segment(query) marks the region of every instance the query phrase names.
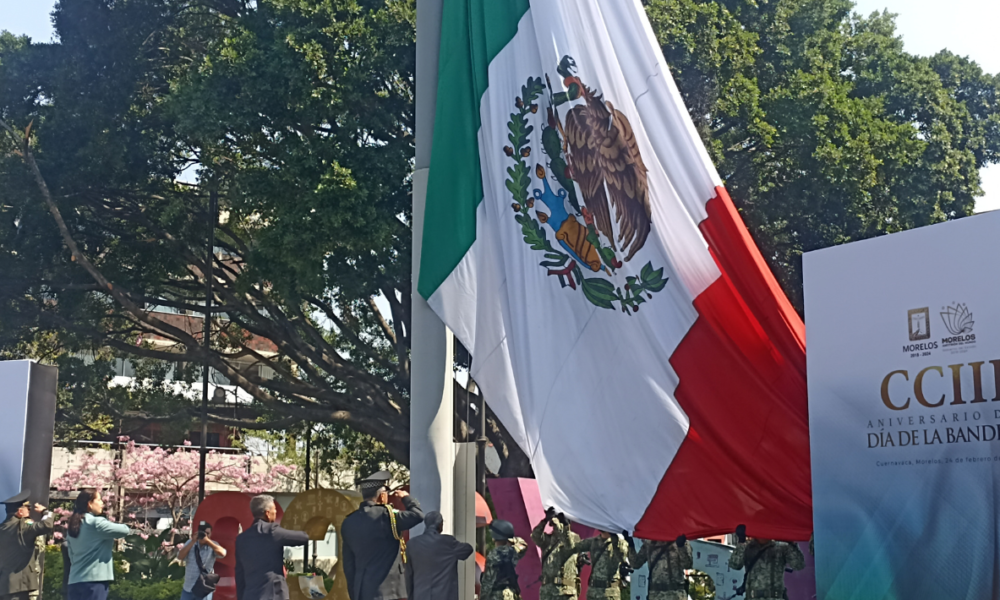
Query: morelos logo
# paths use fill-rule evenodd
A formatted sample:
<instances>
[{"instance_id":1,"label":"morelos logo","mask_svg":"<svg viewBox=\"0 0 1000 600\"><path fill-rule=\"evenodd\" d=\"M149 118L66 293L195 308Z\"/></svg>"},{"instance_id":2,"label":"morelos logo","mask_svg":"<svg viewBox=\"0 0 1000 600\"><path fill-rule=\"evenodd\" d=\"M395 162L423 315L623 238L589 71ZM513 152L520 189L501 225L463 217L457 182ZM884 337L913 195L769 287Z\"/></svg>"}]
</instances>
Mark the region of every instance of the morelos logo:
<instances>
[{"instance_id":1,"label":"morelos logo","mask_svg":"<svg viewBox=\"0 0 1000 600\"><path fill-rule=\"evenodd\" d=\"M581 288L588 301L601 308L617 308L630 314L666 286L662 267L657 269L648 261L640 270L639 277L628 275L624 286L619 287L612 279L623 264L618 255L620 249L628 263L643 246L650 232L651 214L646 171L632 127L625 115L577 78L575 60L565 55L556 69L567 91L554 92L549 77L527 79L508 124L510 146L504 146L504 153L515 162L507 170L506 186L515 201L511 204L526 243L534 250L545 254L540 264L550 276L557 276L562 287ZM528 192L533 182L530 164L532 127L527 116L538 112L536 101L544 93L548 96L547 121L541 132L541 145L547 164L535 164L533 173L543 188L533 188L530 198ZM612 223L612 207L619 232L616 241ZM569 104L562 119L558 107ZM554 234L555 246L547 236L548 229Z\"/></svg>"},{"instance_id":2,"label":"morelos logo","mask_svg":"<svg viewBox=\"0 0 1000 600\"><path fill-rule=\"evenodd\" d=\"M942 309L940 315L946 328L952 337L943 338L942 343L946 346L962 345L975 342L975 334L972 333L974 324L973 316L966 304L960 303L956 303L953 305Z\"/></svg>"},{"instance_id":3,"label":"morelos logo","mask_svg":"<svg viewBox=\"0 0 1000 600\"><path fill-rule=\"evenodd\" d=\"M910 353L925 353L925 355L938 348L938 344L936 341L930 342L923 342L931 337L930 328L929 307L915 309L911 309L907 312L909 340L912 342L920 342L907 344L903 346L903 352Z\"/></svg>"},{"instance_id":4,"label":"morelos logo","mask_svg":"<svg viewBox=\"0 0 1000 600\"><path fill-rule=\"evenodd\" d=\"M925 340L930 338L929 320L929 308L925 307L918 309L910 309L908 312L908 317L909 337L910 341L918 341Z\"/></svg>"}]
</instances>

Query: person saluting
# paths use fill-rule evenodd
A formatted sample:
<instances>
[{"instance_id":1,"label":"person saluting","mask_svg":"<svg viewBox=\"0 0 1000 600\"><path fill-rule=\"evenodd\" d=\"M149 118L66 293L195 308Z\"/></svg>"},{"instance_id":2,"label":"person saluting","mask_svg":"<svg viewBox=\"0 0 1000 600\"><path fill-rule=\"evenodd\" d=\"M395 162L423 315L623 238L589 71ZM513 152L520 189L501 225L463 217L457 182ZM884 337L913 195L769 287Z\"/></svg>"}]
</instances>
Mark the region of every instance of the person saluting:
<instances>
[{"instance_id":1,"label":"person saluting","mask_svg":"<svg viewBox=\"0 0 1000 600\"><path fill-rule=\"evenodd\" d=\"M423 522L424 514L418 501L403 491L393 492L392 496L402 499L405 510L397 511L388 505L389 499L388 482L391 476L388 472L380 471L359 482L359 487L363 500L359 508L344 519L342 527L344 571L351 600L399 600L407 598L405 571L405 545L403 533Z\"/></svg>"},{"instance_id":2,"label":"person saluting","mask_svg":"<svg viewBox=\"0 0 1000 600\"><path fill-rule=\"evenodd\" d=\"M0 526L0 600L27 600L32 593L36 593L41 588L39 562L40 549L36 541L53 531L53 515L37 502L33 507L40 520L34 523L30 518L31 506L28 500L31 491L25 490L17 495L4 501L7 516Z\"/></svg>"}]
</instances>

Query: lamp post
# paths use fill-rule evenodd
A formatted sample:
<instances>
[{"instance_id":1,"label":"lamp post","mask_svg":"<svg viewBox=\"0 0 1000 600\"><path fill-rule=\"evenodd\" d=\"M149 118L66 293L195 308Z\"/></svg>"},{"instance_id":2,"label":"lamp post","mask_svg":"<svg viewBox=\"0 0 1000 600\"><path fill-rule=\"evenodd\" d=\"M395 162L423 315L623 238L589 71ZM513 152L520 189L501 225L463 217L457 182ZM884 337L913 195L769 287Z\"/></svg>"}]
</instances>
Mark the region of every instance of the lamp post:
<instances>
[{"instance_id":1,"label":"lamp post","mask_svg":"<svg viewBox=\"0 0 1000 600\"><path fill-rule=\"evenodd\" d=\"M311 465L311 450L312 428L311 422L306 430L305 449L305 490L310 491ZM304 545L303 553L303 572L307 572L309 560L309 544ZM314 543L314 555L315 553L315 541ZM315 557L313 561L315 567Z\"/></svg>"},{"instance_id":2,"label":"lamp post","mask_svg":"<svg viewBox=\"0 0 1000 600\"><path fill-rule=\"evenodd\" d=\"M481 395L479 405L479 420L478 435L476 441L477 447L476 490L485 501L486 495L486 461L485 456L488 443L488 439L486 435L486 405ZM485 555L486 551L486 527L481 527L477 529L477 551Z\"/></svg>"},{"instance_id":3,"label":"lamp post","mask_svg":"<svg viewBox=\"0 0 1000 600\"><path fill-rule=\"evenodd\" d=\"M199 470L199 503L205 499L205 480L207 449L208 421L208 392L210 363L209 358L209 353L211 349L210 334L213 292L212 287L214 260L215 227L218 219L218 202L217 191L214 187L210 192L209 207L210 222L206 260L206 270L205 274L206 288L203 335L204 353L203 382L201 413L200 463Z\"/></svg>"}]
</instances>

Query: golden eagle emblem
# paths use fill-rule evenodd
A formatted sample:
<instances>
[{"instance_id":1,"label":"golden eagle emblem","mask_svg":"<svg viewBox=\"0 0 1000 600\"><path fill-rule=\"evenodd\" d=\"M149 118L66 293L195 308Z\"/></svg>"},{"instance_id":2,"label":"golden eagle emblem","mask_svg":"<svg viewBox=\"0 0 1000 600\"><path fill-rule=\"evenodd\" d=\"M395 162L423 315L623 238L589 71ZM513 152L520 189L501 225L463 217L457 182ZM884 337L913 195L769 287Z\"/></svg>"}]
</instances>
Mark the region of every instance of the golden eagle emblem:
<instances>
[{"instance_id":1,"label":"golden eagle emblem","mask_svg":"<svg viewBox=\"0 0 1000 600\"><path fill-rule=\"evenodd\" d=\"M618 257L619 247L627 263L642 249L650 233L651 217L647 174L631 124L625 115L577 77L575 60L566 55L555 70L562 76L563 90L554 91L549 78L529 78L514 103L515 108L507 125L511 145L503 147L506 155L515 162L507 170L506 186L513 196L512 206L526 243L535 251L544 252L545 260L539 263L563 286L575 290L579 285L588 301L602 308L617 308L631 314L667 284L662 267L656 270L650 261L635 275L627 275L619 288L616 271L624 266ZM538 100L548 100L540 140L546 163L529 166L533 127L528 118L539 112ZM541 185L528 194L534 175ZM567 107L564 118L560 118L560 107ZM555 245L548 239L548 231L553 234Z\"/></svg>"}]
</instances>

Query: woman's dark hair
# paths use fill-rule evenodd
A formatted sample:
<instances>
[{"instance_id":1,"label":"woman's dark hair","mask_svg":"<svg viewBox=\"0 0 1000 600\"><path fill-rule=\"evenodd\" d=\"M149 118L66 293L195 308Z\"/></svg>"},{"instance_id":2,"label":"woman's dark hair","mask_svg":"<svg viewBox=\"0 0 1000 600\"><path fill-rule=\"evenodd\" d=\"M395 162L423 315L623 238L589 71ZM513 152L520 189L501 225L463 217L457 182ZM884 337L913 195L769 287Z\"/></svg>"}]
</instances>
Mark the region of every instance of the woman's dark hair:
<instances>
[{"instance_id":1,"label":"woman's dark hair","mask_svg":"<svg viewBox=\"0 0 1000 600\"><path fill-rule=\"evenodd\" d=\"M69 518L67 528L69 536L74 538L78 537L85 514L90 513L89 504L98 494L98 490L91 488L80 491L74 503L74 510L72 514Z\"/></svg>"}]
</instances>

